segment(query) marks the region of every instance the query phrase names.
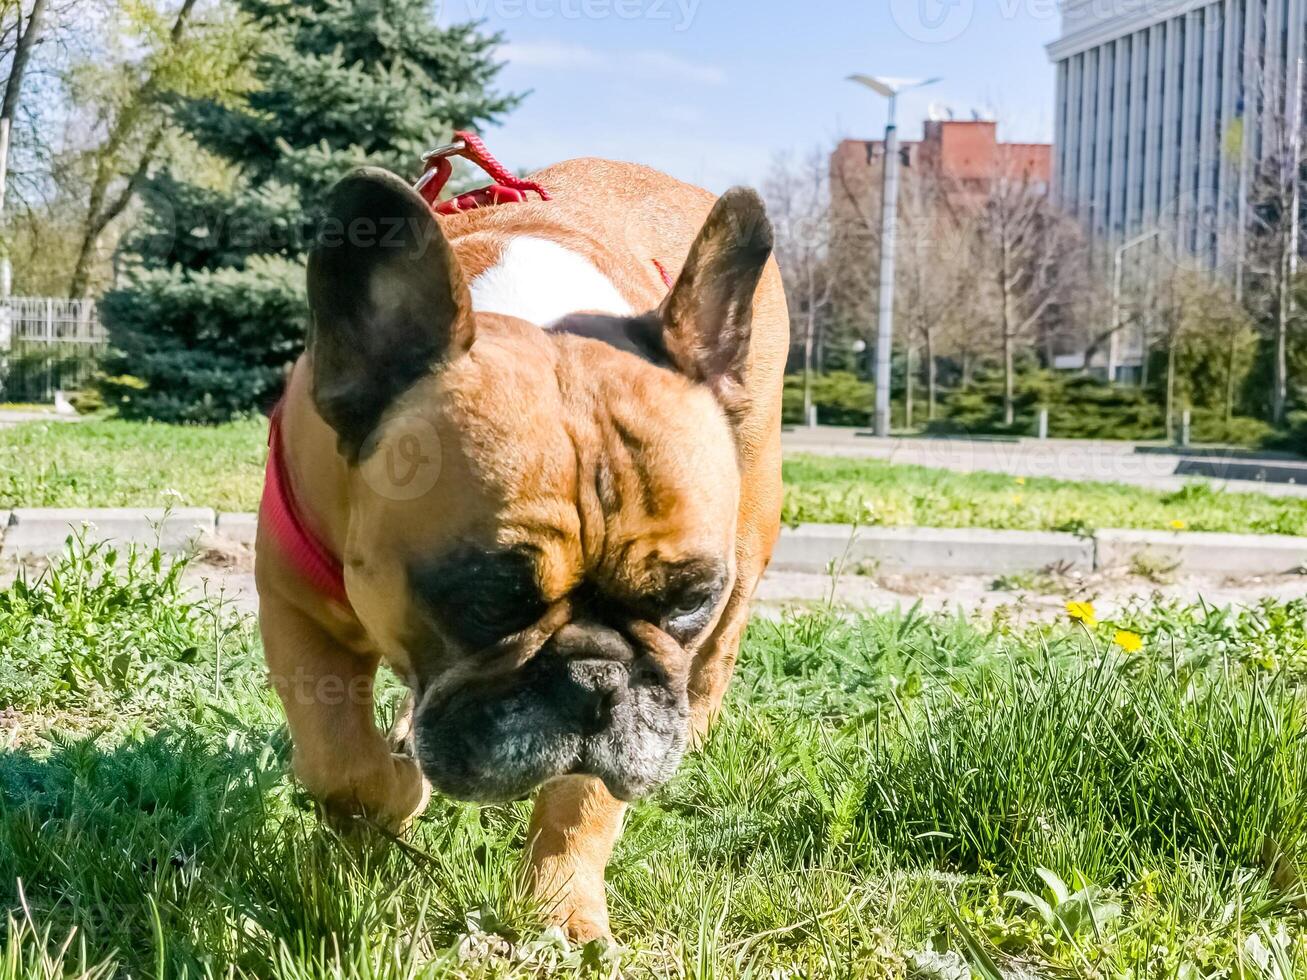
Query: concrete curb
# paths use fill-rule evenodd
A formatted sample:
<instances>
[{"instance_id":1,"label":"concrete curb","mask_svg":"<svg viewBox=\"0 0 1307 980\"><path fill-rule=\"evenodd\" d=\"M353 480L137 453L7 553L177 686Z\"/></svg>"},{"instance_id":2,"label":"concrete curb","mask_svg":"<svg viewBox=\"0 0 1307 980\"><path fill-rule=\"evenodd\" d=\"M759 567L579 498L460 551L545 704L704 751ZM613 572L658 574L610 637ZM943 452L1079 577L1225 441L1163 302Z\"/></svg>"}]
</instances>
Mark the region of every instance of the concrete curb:
<instances>
[{"instance_id":1,"label":"concrete curb","mask_svg":"<svg viewBox=\"0 0 1307 980\"><path fill-rule=\"evenodd\" d=\"M775 570L824 574L839 568L848 573L883 571L925 574L1003 574L1051 569L1073 572L1128 570L1142 565L1185 573L1248 576L1294 574L1307 568L1307 537L1134 530L1102 530L1088 538L1065 533L912 527L854 527L849 525L807 524L783 528L772 558ZM176 509L166 513L160 509L19 509L0 513L0 561L42 558L61 552L69 535L89 523L91 539L162 547L166 552L180 552L208 539L227 546L253 548L258 515L251 513L216 513L210 508Z\"/></svg>"},{"instance_id":2,"label":"concrete curb","mask_svg":"<svg viewBox=\"0 0 1307 980\"><path fill-rule=\"evenodd\" d=\"M873 570L954 574L1000 574L1056 567L1068 571L1090 572L1094 567L1094 541L1064 533L976 529L894 528L812 524L784 529L773 554L772 567L783 570L812 572L842 567L850 571Z\"/></svg>"},{"instance_id":3,"label":"concrete curb","mask_svg":"<svg viewBox=\"0 0 1307 980\"><path fill-rule=\"evenodd\" d=\"M257 513L221 513L217 515L216 536L228 542L251 548L254 546L257 526Z\"/></svg>"},{"instance_id":4,"label":"concrete curb","mask_svg":"<svg viewBox=\"0 0 1307 980\"><path fill-rule=\"evenodd\" d=\"M17 560L46 557L62 552L68 537L86 526L88 538L122 544L158 545L165 552L179 552L191 547L202 535L214 533L216 526L216 513L212 508L150 509L116 508L94 509L51 509L19 508L9 512L0 546L0 560Z\"/></svg>"},{"instance_id":5,"label":"concrete curb","mask_svg":"<svg viewBox=\"0 0 1307 980\"><path fill-rule=\"evenodd\" d=\"M1101 530L1095 535L1096 567L1101 570L1127 569L1142 566L1196 573L1216 573L1233 577L1296 573L1307 567L1307 539L1287 536L1132 530Z\"/></svg>"}]
</instances>

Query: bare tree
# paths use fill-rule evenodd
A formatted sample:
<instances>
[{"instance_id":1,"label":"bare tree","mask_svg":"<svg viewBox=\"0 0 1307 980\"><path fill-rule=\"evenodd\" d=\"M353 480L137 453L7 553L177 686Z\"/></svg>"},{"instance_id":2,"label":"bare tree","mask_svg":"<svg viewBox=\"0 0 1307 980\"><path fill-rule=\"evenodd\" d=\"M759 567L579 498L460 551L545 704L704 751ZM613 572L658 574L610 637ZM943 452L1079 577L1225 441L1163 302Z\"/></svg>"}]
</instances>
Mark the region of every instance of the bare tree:
<instances>
[{"instance_id":1,"label":"bare tree","mask_svg":"<svg viewBox=\"0 0 1307 980\"><path fill-rule=\"evenodd\" d=\"M0 124L11 126L16 116L20 102L23 84L34 47L43 29L48 0L33 0L24 19L22 3L15 4L14 41L8 75L5 85L3 101L0 105Z\"/></svg>"},{"instance_id":2,"label":"bare tree","mask_svg":"<svg viewBox=\"0 0 1307 980\"><path fill-rule=\"evenodd\" d=\"M1304 75L1303 62L1291 63L1287 86L1270 73L1261 73L1256 98L1262 109L1262 156L1253 175L1248 246L1245 258L1251 287L1245 294L1250 310L1263 322L1271 336L1272 372L1269 413L1271 424L1282 425L1285 419L1288 402L1288 354L1291 332L1299 320L1294 287L1299 265L1302 183L1307 157L1304 153L1302 120Z\"/></svg>"},{"instance_id":3,"label":"bare tree","mask_svg":"<svg viewBox=\"0 0 1307 980\"><path fill-rule=\"evenodd\" d=\"M1090 293L1083 238L1076 224L1053 208L1047 184L1015 158L1010 170L983 182L950 178L930 155L907 150L901 196L896 320L903 325L899 347L907 354L907 403L913 404L919 352L925 380L928 418L937 415L940 359L955 359L966 386L977 363L996 354L1004 372L1004 415L1009 425L1015 417L1015 377L1017 354L1024 347L1043 349L1051 359L1055 342L1072 332ZM845 141L832 158L831 189L833 223L832 258L836 320L874 323L875 254L879 246L878 145Z\"/></svg>"},{"instance_id":4,"label":"bare tree","mask_svg":"<svg viewBox=\"0 0 1307 980\"><path fill-rule=\"evenodd\" d=\"M4 83L3 98L0 102L0 223L4 220L7 189L9 182L11 148L15 140L25 89L29 78L33 55L49 27L51 9L49 0L32 0L26 9L22 0L0 0L0 51L7 63L7 72Z\"/></svg>"},{"instance_id":5,"label":"bare tree","mask_svg":"<svg viewBox=\"0 0 1307 980\"><path fill-rule=\"evenodd\" d=\"M825 337L832 353L850 351L858 340L870 347L876 328L879 267L881 188L881 162L876 143L846 140L840 143L831 157L829 183L831 233L830 256L832 299L831 321Z\"/></svg>"},{"instance_id":6,"label":"bare tree","mask_svg":"<svg viewBox=\"0 0 1307 980\"><path fill-rule=\"evenodd\" d=\"M831 223L827 155L818 148L796 162L787 155L776 156L764 185L764 192L775 233L775 251L786 289L793 335L801 336L803 351L803 420L808 420L811 412L815 344L831 304L833 289L830 265Z\"/></svg>"},{"instance_id":7,"label":"bare tree","mask_svg":"<svg viewBox=\"0 0 1307 980\"><path fill-rule=\"evenodd\" d=\"M1162 306L1162 316L1166 354L1165 407L1165 429L1167 442L1175 442L1175 421L1177 405L1178 360L1182 343L1191 320L1195 302L1200 300L1202 280L1180 268L1172 266L1170 273L1159 285L1163 295Z\"/></svg>"},{"instance_id":8,"label":"bare tree","mask_svg":"<svg viewBox=\"0 0 1307 980\"><path fill-rule=\"evenodd\" d=\"M1076 238L1067 220L1052 207L1047 186L1023 174L999 176L978 214L976 239L979 256L990 271L990 296L997 324L999 353L1004 377L1003 411L1005 424L1011 425L1015 417L1015 354L1019 344L1031 340L1038 324L1067 296L1066 279L1058 273L1076 266L1067 257Z\"/></svg>"},{"instance_id":9,"label":"bare tree","mask_svg":"<svg viewBox=\"0 0 1307 980\"><path fill-rule=\"evenodd\" d=\"M926 381L928 418L936 418L939 400L939 365L942 358L966 352L975 326L975 315L961 299L974 290L978 261L971 248L969 216L955 199L969 199L975 194L942 174L927 161L908 155L902 172L899 208L899 241L895 321L901 325L900 344L907 362L905 401L911 417L919 351ZM876 293L881 226L878 158L869 144L843 144L833 157L830 181L832 225L831 250L833 304L837 309L838 321L860 324L863 338L868 339L876 319Z\"/></svg>"},{"instance_id":10,"label":"bare tree","mask_svg":"<svg viewBox=\"0 0 1307 980\"><path fill-rule=\"evenodd\" d=\"M965 311L965 300L976 271L965 224L959 220L950 198L960 190L935 171L922 169L911 174L905 185L900 210L900 249L896 320L906 325L905 340L907 372L905 406L907 425L913 424L914 355L920 347L925 369L928 421L937 418L939 357L957 348L957 338L974 320Z\"/></svg>"}]
</instances>

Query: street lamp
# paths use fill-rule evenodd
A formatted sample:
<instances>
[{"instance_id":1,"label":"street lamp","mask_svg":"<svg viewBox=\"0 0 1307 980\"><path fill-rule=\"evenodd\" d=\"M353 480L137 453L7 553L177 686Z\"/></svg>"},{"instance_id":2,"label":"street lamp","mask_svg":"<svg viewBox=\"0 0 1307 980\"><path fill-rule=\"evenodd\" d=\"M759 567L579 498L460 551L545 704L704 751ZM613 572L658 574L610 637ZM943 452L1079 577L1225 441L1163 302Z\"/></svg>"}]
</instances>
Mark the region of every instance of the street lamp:
<instances>
[{"instance_id":1,"label":"street lamp","mask_svg":"<svg viewBox=\"0 0 1307 980\"><path fill-rule=\"evenodd\" d=\"M1123 287L1124 259L1127 252L1156 238L1162 233L1159 228L1141 234L1125 242L1115 250L1113 276L1113 314L1112 331L1109 338L1108 347L1107 380L1110 385L1116 382L1115 376L1120 358L1120 333L1123 327L1122 291ZM1142 353L1143 358L1148 356L1146 348Z\"/></svg>"},{"instance_id":2,"label":"street lamp","mask_svg":"<svg viewBox=\"0 0 1307 980\"><path fill-rule=\"evenodd\" d=\"M853 74L847 79L863 85L888 99L888 118L884 146L881 258L876 356L874 432L877 436L884 437L890 435L890 389L893 325L893 312L899 169L899 160L896 118L897 96L903 92L924 87L940 81L939 77L922 80Z\"/></svg>"}]
</instances>

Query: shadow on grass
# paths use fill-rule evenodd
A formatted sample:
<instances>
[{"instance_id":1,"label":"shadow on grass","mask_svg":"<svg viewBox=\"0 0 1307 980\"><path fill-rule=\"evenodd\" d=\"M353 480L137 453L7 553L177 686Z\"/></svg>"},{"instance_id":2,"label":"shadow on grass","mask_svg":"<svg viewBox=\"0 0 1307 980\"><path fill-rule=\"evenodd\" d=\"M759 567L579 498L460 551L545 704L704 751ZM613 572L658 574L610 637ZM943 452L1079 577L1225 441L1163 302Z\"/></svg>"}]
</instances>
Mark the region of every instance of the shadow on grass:
<instances>
[{"instance_id":1,"label":"shadow on grass","mask_svg":"<svg viewBox=\"0 0 1307 980\"><path fill-rule=\"evenodd\" d=\"M176 729L104 747L91 737L57 743L50 752L0 752L0 900L13 910L23 901L38 926L59 937L76 928L96 958L116 957L129 972L153 972L160 961L198 966L205 937L204 917L194 911L206 905L231 905L230 897L218 893L234 882L248 883L247 849L269 823L294 818L294 808L277 799L285 751L284 738L272 733L231 736L226 745L190 730Z\"/></svg>"},{"instance_id":2,"label":"shadow on grass","mask_svg":"<svg viewBox=\"0 0 1307 980\"><path fill-rule=\"evenodd\" d=\"M104 747L89 737L54 745L52 752L0 752L0 902L58 942L75 929L92 963L111 960L122 975L161 977L227 975L231 968L250 976L370 973L358 964L365 958L380 975L405 975L405 964L444 959L463 933L467 909L480 909L507 930L540 928L512 889L523 814L506 807L491 813L440 800L403 847L363 826L344 836L320 822L309 799L288 776L289 747L284 729L244 730L223 737L180 727Z\"/></svg>"}]
</instances>

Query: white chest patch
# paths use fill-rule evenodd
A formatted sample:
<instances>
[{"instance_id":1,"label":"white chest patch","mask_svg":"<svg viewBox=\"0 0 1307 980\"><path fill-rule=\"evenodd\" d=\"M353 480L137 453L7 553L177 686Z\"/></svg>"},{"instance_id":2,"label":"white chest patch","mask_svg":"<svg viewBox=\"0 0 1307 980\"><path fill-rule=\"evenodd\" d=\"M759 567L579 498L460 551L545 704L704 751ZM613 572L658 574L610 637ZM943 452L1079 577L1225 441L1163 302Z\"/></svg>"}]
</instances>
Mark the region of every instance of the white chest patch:
<instances>
[{"instance_id":1,"label":"white chest patch","mask_svg":"<svg viewBox=\"0 0 1307 980\"><path fill-rule=\"evenodd\" d=\"M629 315L633 312L629 304L610 280L591 262L582 255L547 239L523 236L510 240L495 264L476 277L470 285L473 309L478 312L508 315L545 327L565 316L580 311L599 312L617 315Z\"/></svg>"}]
</instances>

